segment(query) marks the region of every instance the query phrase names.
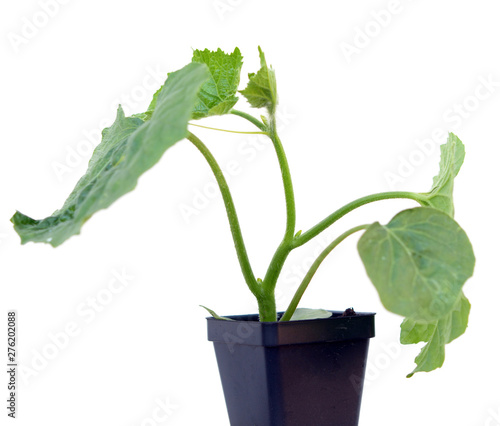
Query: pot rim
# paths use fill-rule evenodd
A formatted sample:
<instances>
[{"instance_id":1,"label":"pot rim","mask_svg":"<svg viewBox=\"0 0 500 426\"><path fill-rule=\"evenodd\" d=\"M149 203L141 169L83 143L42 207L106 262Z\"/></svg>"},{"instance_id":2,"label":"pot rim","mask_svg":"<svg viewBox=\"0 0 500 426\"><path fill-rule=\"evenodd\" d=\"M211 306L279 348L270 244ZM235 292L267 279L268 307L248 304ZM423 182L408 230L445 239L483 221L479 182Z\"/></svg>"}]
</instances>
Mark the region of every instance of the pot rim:
<instances>
[{"instance_id":1,"label":"pot rim","mask_svg":"<svg viewBox=\"0 0 500 426\"><path fill-rule=\"evenodd\" d=\"M257 314L239 315L226 316L234 321L222 320L207 316L208 341L257 346L277 346L325 342L336 342L350 340L371 338L375 336L374 313L368 312L360 312L353 316L342 316L344 311L329 311L333 314L330 318L311 319L282 322L259 322Z\"/></svg>"}]
</instances>

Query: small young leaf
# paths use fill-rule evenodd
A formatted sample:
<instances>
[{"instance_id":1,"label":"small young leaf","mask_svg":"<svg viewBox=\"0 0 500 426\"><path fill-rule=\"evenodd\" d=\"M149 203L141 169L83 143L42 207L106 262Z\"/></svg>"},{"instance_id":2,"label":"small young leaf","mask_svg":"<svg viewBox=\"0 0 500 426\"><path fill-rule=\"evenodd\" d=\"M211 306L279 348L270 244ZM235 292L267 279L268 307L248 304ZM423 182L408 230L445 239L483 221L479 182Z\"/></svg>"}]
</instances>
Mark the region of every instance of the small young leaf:
<instances>
[{"instance_id":1,"label":"small young leaf","mask_svg":"<svg viewBox=\"0 0 500 426\"><path fill-rule=\"evenodd\" d=\"M450 313L441 319L429 322L416 321L406 318L401 325L401 335L400 339L402 344L413 344L421 342L427 342L415 360L417 367L406 377L411 377L417 372L428 372L441 367L443 365L445 357L445 345L449 343L464 333L467 327L468 319L470 311L470 303L462 292L460 297Z\"/></svg>"},{"instance_id":2,"label":"small young leaf","mask_svg":"<svg viewBox=\"0 0 500 426\"><path fill-rule=\"evenodd\" d=\"M451 311L460 295L463 285L473 272L475 259L471 244L466 234L450 216L436 209L425 207L419 207L398 213L385 227L375 222L361 237L358 244L358 250L368 275L375 286L385 307L390 311L417 321L431 321L442 318Z\"/></svg>"},{"instance_id":3,"label":"small young leaf","mask_svg":"<svg viewBox=\"0 0 500 426\"><path fill-rule=\"evenodd\" d=\"M169 75L167 81L158 95L156 107L149 121L145 122L137 118L126 118L120 107L114 124L103 132L103 141L96 149L90 161L87 172L80 180L62 208L46 219L34 220L18 212L13 216L12 220L23 244L29 242L44 242L56 247L72 236L78 234L84 223L95 213L110 206L120 197L134 189L140 176L158 162L167 149L188 135L187 125L200 88L209 76L206 66L201 64L190 64L182 69Z\"/></svg>"},{"instance_id":4,"label":"small young leaf","mask_svg":"<svg viewBox=\"0 0 500 426\"><path fill-rule=\"evenodd\" d=\"M193 118L198 119L210 116L227 114L239 99L235 95L237 91L240 80L240 76L242 64L242 56L239 49L235 48L234 52L230 54L225 53L220 49L214 52L207 49L202 51L198 50L194 50L192 62L205 63L209 67L210 77L202 87L198 95L198 100L194 108Z\"/></svg>"},{"instance_id":5,"label":"small young leaf","mask_svg":"<svg viewBox=\"0 0 500 426\"><path fill-rule=\"evenodd\" d=\"M259 46L259 51L261 63L261 69L256 73L249 73L249 82L246 88L240 92L245 97L252 107L257 108L261 108L266 107L272 116L275 112L278 102L275 71L270 67L268 67L264 53Z\"/></svg>"},{"instance_id":6,"label":"small young leaf","mask_svg":"<svg viewBox=\"0 0 500 426\"><path fill-rule=\"evenodd\" d=\"M317 319L328 318L332 316L332 312L323 309L319 309L297 308L290 319L290 321L306 320L311 319Z\"/></svg>"},{"instance_id":7,"label":"small young leaf","mask_svg":"<svg viewBox=\"0 0 500 426\"><path fill-rule=\"evenodd\" d=\"M201 305L198 305L208 311L215 319L221 320L234 321L234 320L229 318L220 316L216 314L213 310L210 309L205 306Z\"/></svg>"},{"instance_id":8,"label":"small young leaf","mask_svg":"<svg viewBox=\"0 0 500 426\"><path fill-rule=\"evenodd\" d=\"M421 194L426 198L422 204L443 211L453 217L454 213L453 195L454 179L457 175L463 163L465 155L464 145L456 135L450 133L446 144L441 145L441 157L439 174L433 178L433 186L430 192Z\"/></svg>"}]
</instances>

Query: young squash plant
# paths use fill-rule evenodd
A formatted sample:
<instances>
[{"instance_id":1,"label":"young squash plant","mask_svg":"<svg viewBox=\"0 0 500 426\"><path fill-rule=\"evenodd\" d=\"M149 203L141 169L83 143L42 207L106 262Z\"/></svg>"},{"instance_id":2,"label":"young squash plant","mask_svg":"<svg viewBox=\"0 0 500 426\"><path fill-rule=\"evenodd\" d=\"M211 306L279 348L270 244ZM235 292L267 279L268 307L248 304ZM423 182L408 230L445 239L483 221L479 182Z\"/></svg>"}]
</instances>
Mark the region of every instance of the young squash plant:
<instances>
[{"instance_id":1,"label":"young squash plant","mask_svg":"<svg viewBox=\"0 0 500 426\"><path fill-rule=\"evenodd\" d=\"M256 73L249 74L247 86L240 92L253 108L266 110L266 115L258 118L234 108L237 103L242 57L237 47L230 55L221 51L195 50L191 64L169 75L165 83L156 93L147 111L127 117L120 106L114 123L102 131L102 141L93 154L86 172L61 208L45 219L35 220L18 212L11 219L23 243L42 242L57 247L74 235L79 234L84 223L95 213L112 205L116 200L136 187L139 177L156 164L167 149L185 138L201 152L214 174L222 194L237 255L244 279L258 303L260 320L269 322L332 316L329 311L297 309L302 296L320 265L335 247L352 234L362 232L358 245L358 250L369 277L377 290L383 305L390 311L405 317L401 327L402 344L426 343L416 359L416 367L410 376L419 371L430 371L443 365L445 353L445 345L464 333L467 326L470 304L462 290L464 284L473 273L475 259L472 247L466 234L454 219L453 193L454 181L464 160L464 146L457 136L450 133L446 144L442 145L440 168L429 192L384 192L362 197L340 208L305 232L296 232L296 213L293 187L289 166L276 126L276 111L278 100L275 70L267 64L263 51L259 48L261 67ZM252 123L256 128L255 133L265 134L274 146L280 166L286 202L286 225L282 241L277 248L263 279L256 278L249 260L235 207L229 188L219 165L209 149L190 129L197 126L193 121L216 115L232 114ZM308 271L285 312L279 316L276 307L275 290L279 275L290 252L310 241L351 211L369 203L397 198L414 200L420 206L398 213L386 226L376 222L357 226L346 231L325 248ZM217 318L223 318L208 310Z\"/></svg>"}]
</instances>

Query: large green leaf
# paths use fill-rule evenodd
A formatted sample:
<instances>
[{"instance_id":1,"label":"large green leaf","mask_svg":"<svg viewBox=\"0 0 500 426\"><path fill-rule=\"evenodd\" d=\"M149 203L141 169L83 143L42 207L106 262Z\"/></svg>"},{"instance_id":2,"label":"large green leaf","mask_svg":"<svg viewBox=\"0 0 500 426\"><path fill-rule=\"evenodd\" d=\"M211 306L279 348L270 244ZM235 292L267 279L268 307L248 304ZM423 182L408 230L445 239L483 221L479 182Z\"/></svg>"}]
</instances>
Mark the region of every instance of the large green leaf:
<instances>
[{"instance_id":1,"label":"large green leaf","mask_svg":"<svg viewBox=\"0 0 500 426\"><path fill-rule=\"evenodd\" d=\"M446 144L441 145L441 157L439 174L433 178L433 186L430 192L421 194L426 198L421 204L428 206L433 207L446 213L453 217L454 213L453 195L454 179L457 175L463 163L465 155L465 149L463 144L459 138L454 134L450 133Z\"/></svg>"},{"instance_id":2,"label":"large green leaf","mask_svg":"<svg viewBox=\"0 0 500 426\"><path fill-rule=\"evenodd\" d=\"M375 223L371 225L359 240L358 249L368 275L375 286L385 307L390 311L418 321L432 321L443 317L451 311L460 295L463 285L473 272L475 259L471 244L466 234L450 216L436 209L425 207L419 207L398 213L386 226Z\"/></svg>"},{"instance_id":3,"label":"large green leaf","mask_svg":"<svg viewBox=\"0 0 500 426\"><path fill-rule=\"evenodd\" d=\"M276 79L274 70L270 67L268 67L264 54L260 47L259 48L261 67L257 73L249 73L249 82L246 88L239 92L244 95L252 107L257 108L261 108L266 107L272 115L274 113L278 103Z\"/></svg>"},{"instance_id":4,"label":"large green leaf","mask_svg":"<svg viewBox=\"0 0 500 426\"><path fill-rule=\"evenodd\" d=\"M413 344L421 342L427 342L415 360L417 367L406 377L410 377L417 372L428 372L441 367L443 365L445 357L445 345L449 343L464 333L467 327L470 310L470 303L462 292L461 295L450 313L438 320L427 322L405 319L401 325L401 343L406 344Z\"/></svg>"},{"instance_id":5,"label":"large green leaf","mask_svg":"<svg viewBox=\"0 0 500 426\"><path fill-rule=\"evenodd\" d=\"M214 52L207 49L194 51L192 61L198 63L203 63L207 65L210 73L210 77L202 87L198 95L198 100L194 108L193 118L198 119L215 115L222 115L228 113L238 100L235 95L237 91L240 80L240 75L242 64L242 56L239 49L235 48L234 52L230 54L225 53L220 49Z\"/></svg>"},{"instance_id":6,"label":"large green leaf","mask_svg":"<svg viewBox=\"0 0 500 426\"><path fill-rule=\"evenodd\" d=\"M31 241L49 243L54 247L59 245L72 236L79 233L82 226L95 212L108 207L120 197L134 189L140 176L158 162L166 150L179 141L186 137L188 133L187 126L201 86L209 76L206 65L193 63L170 75L156 99L156 106L150 120L146 122L136 117L126 118L120 107L115 122L111 127L103 131L103 139L91 158L87 172L78 183L62 208L44 220L35 220L17 212L12 219L16 230L20 236L23 244Z\"/></svg>"}]
</instances>

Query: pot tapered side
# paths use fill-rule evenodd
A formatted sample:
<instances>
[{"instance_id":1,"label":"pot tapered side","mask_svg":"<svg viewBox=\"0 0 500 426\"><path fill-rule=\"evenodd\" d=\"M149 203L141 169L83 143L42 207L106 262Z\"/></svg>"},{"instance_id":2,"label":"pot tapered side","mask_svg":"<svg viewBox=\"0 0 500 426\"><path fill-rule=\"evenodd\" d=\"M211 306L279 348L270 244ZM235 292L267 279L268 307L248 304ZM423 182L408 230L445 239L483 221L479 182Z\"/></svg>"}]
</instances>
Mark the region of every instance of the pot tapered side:
<instances>
[{"instance_id":1,"label":"pot tapered side","mask_svg":"<svg viewBox=\"0 0 500 426\"><path fill-rule=\"evenodd\" d=\"M347 426L358 426L364 376L370 338L374 336L374 313L364 313L349 317L343 317L340 312L333 312L333 317L326 319L284 322L260 323L256 315L230 317L235 321L208 319L208 338L213 341L230 421L232 426L320 426L324 425Z\"/></svg>"}]
</instances>

